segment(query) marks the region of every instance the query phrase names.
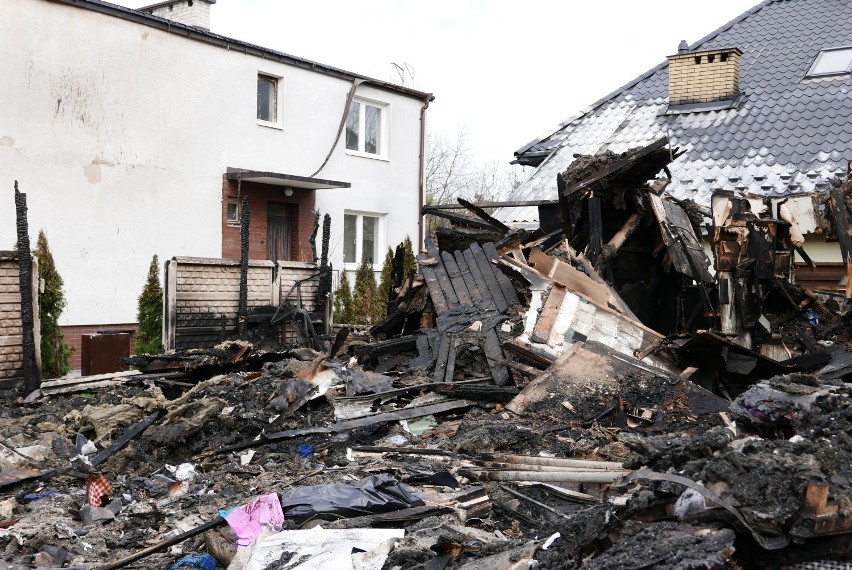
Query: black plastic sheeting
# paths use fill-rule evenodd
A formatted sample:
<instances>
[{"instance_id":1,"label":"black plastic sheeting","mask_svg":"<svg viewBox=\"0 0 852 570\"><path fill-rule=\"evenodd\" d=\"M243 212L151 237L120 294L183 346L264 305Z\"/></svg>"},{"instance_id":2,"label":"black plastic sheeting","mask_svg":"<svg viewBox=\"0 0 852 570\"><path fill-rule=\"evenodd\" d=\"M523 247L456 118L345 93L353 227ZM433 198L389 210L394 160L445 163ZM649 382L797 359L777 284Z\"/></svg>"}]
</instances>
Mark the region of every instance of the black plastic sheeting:
<instances>
[{"instance_id":1,"label":"black plastic sheeting","mask_svg":"<svg viewBox=\"0 0 852 570\"><path fill-rule=\"evenodd\" d=\"M342 482L326 485L299 487L280 493L280 499L285 519L301 522L316 516L335 518L345 518L384 513L417 506L424 506L424 502L411 488L387 474L371 475L355 482Z\"/></svg>"}]
</instances>

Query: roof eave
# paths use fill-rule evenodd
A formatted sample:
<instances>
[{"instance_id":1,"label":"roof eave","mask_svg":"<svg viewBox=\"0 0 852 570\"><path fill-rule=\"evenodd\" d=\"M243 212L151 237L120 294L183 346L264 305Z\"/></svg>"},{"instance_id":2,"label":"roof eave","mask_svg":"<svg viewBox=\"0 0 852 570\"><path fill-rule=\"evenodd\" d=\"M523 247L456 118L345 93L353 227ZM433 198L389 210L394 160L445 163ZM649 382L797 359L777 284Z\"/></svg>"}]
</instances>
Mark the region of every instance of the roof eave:
<instances>
[{"instance_id":1,"label":"roof eave","mask_svg":"<svg viewBox=\"0 0 852 570\"><path fill-rule=\"evenodd\" d=\"M434 94L420 91L344 70L323 64L213 33L202 28L191 26L100 0L46 0L50 2L81 8L131 21L194 40L203 42L230 50L234 49L248 55L254 55L269 60L274 60L293 66L349 81L361 80L379 89L399 93L420 100L430 102L434 100Z\"/></svg>"}]
</instances>

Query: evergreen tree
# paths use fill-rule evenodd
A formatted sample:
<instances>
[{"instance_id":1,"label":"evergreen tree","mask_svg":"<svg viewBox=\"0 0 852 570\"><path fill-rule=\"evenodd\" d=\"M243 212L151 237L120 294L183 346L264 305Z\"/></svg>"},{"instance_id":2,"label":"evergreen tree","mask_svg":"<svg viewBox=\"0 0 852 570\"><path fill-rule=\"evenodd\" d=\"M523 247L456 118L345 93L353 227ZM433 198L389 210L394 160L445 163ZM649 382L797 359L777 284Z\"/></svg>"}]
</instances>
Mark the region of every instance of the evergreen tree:
<instances>
[{"instance_id":1,"label":"evergreen tree","mask_svg":"<svg viewBox=\"0 0 852 570\"><path fill-rule=\"evenodd\" d=\"M155 253L150 264L146 282L142 292L138 298L137 318L139 326L136 336L135 350L137 354L159 354L163 351L162 334L163 292L160 280L158 257Z\"/></svg>"},{"instance_id":2,"label":"evergreen tree","mask_svg":"<svg viewBox=\"0 0 852 570\"><path fill-rule=\"evenodd\" d=\"M339 284L334 293L334 308L333 319L335 323L342 324L350 324L353 322L352 315L352 291L347 277L347 273L344 269L341 273Z\"/></svg>"},{"instance_id":3,"label":"evergreen tree","mask_svg":"<svg viewBox=\"0 0 852 570\"><path fill-rule=\"evenodd\" d=\"M378 322L386 316L387 312L389 297L391 293L392 283L393 262L394 256L392 248L388 247L381 274L380 281L376 295L373 312L373 323Z\"/></svg>"},{"instance_id":4,"label":"evergreen tree","mask_svg":"<svg viewBox=\"0 0 852 570\"><path fill-rule=\"evenodd\" d=\"M45 234L43 230L39 232L36 250L32 253L38 260L38 270L40 282L39 307L41 344L42 378L53 378L66 375L70 370L70 358L72 350L64 341L64 337L58 323L59 318L66 305L63 288L63 281L56 268L54 260Z\"/></svg>"},{"instance_id":5,"label":"evergreen tree","mask_svg":"<svg viewBox=\"0 0 852 570\"><path fill-rule=\"evenodd\" d=\"M403 275L407 278L411 271L416 269L416 260L414 255L412 241L408 235L404 240L403 245L405 252L403 267L404 267Z\"/></svg>"},{"instance_id":6,"label":"evergreen tree","mask_svg":"<svg viewBox=\"0 0 852 570\"><path fill-rule=\"evenodd\" d=\"M377 286L371 260L364 256L360 265L356 272L353 299L353 317L356 324L369 324L372 318Z\"/></svg>"}]
</instances>

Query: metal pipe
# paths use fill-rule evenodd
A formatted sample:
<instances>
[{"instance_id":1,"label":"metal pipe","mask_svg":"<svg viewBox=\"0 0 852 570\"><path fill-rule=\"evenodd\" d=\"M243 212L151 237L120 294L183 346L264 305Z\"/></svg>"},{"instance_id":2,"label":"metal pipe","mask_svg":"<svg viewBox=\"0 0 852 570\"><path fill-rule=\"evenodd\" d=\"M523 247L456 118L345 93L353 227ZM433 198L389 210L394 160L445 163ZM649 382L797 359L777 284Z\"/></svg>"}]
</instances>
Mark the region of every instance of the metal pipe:
<instances>
[{"instance_id":1,"label":"metal pipe","mask_svg":"<svg viewBox=\"0 0 852 570\"><path fill-rule=\"evenodd\" d=\"M426 125L426 112L430 102L435 97L425 98L420 115L420 143L419 166L418 195L418 252L422 251L424 238L423 231L423 215L422 210L424 205L425 191L425 159Z\"/></svg>"}]
</instances>

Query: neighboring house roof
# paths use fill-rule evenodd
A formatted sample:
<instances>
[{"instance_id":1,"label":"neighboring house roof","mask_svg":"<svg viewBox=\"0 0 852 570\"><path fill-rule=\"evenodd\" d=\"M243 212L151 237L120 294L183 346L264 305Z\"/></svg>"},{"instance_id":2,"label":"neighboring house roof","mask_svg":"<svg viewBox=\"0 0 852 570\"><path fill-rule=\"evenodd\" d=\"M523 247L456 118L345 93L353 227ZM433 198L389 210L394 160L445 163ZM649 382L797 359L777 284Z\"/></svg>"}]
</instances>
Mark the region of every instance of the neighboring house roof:
<instances>
[{"instance_id":1,"label":"neighboring house roof","mask_svg":"<svg viewBox=\"0 0 852 570\"><path fill-rule=\"evenodd\" d=\"M827 189L830 177L845 176L847 161L852 160L852 76L846 75L813 79L804 78L821 49L852 46L852 0L766 0L689 47L690 51L737 47L742 50L740 82L742 101L732 109L666 115L668 100L668 62L664 62L605 97L557 127L553 133L528 144L516 152L517 162L539 166L518 190L517 200L556 199L556 174L566 169L578 154L593 155L606 150L620 153L668 135L672 146L687 151L670 166L673 179L667 190L677 198L690 198L707 205L714 189L736 190L748 193L777 195ZM505 221L526 221L538 219L536 208L505 208L495 215Z\"/></svg>"},{"instance_id":2,"label":"neighboring house roof","mask_svg":"<svg viewBox=\"0 0 852 570\"><path fill-rule=\"evenodd\" d=\"M323 64L213 33L206 29L187 25L140 11L144 8L135 10L100 0L46 0L52 2L87 9L149 26L190 39L270 60L276 61L349 81L361 80L375 87L394 92L425 101L435 100L433 94L417 90L343 70ZM164 3L144 7L148 9ZM212 4L216 1L204 0Z\"/></svg>"}]
</instances>

